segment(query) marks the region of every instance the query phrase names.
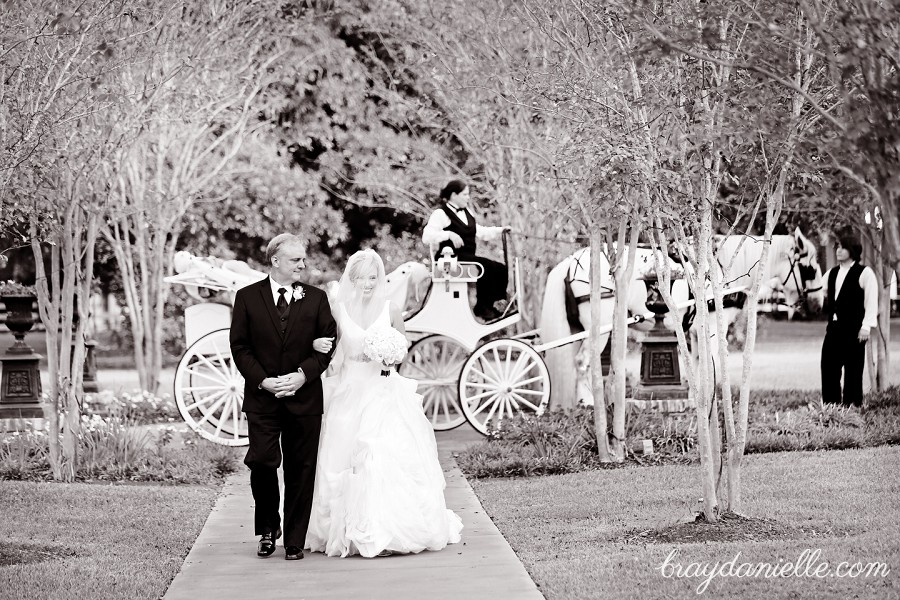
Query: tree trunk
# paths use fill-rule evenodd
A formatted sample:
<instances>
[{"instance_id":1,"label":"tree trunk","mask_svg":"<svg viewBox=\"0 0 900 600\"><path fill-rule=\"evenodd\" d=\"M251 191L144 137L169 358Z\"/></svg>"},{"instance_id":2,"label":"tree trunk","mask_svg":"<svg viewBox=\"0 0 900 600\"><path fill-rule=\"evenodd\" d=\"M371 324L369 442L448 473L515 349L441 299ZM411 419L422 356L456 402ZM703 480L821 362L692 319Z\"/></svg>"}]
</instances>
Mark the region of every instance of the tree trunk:
<instances>
[{"instance_id":1,"label":"tree trunk","mask_svg":"<svg viewBox=\"0 0 900 600\"><path fill-rule=\"evenodd\" d=\"M31 243L36 265L36 287L39 311L46 332L48 367L51 374L50 381L48 416L49 459L54 479L72 482L76 477L78 457L78 435L81 425L81 402L85 354L84 335L88 313L88 298L93 277L94 249L98 230L99 212L82 206L74 196L75 190L64 188L64 193L69 193L68 204L59 217L58 229L46 236L53 240L51 247L51 272L46 274L37 221L33 220L31 226ZM76 308L79 316L78 325L74 327Z\"/></svg>"},{"instance_id":2,"label":"tree trunk","mask_svg":"<svg viewBox=\"0 0 900 600\"><path fill-rule=\"evenodd\" d=\"M719 427L711 422L718 419L718 415L713 412L715 389L713 377L714 361L714 353L709 339L712 332L706 331L709 321L709 315L706 300L697 302L697 318L701 319L701 328L698 342L698 379L694 396L696 400L702 488L704 496L702 506L704 516L708 522L718 521L718 500L716 486L717 473L716 466L716 453L718 441L712 437ZM698 244L697 287L694 291L696 299L705 299L706 293L703 283L710 278L711 266L710 262L712 243L712 202L703 202L700 211L700 227ZM727 344L726 340L721 340L719 344Z\"/></svg>"},{"instance_id":3,"label":"tree trunk","mask_svg":"<svg viewBox=\"0 0 900 600\"><path fill-rule=\"evenodd\" d=\"M605 397L601 355L603 348L599 341L605 337L600 332L602 321L601 316L602 304L597 297L597 301L590 302L591 318L591 325L587 342L590 348L590 365L591 385L594 402L594 426L597 439L599 459L603 462L611 462L608 439L607 407ZM602 282L602 261L598 259L603 251L603 236L596 228L591 230L590 239L592 260L590 262L590 281L595 282ZM593 288L599 288L599 283L594 283Z\"/></svg>"},{"instance_id":4,"label":"tree trunk","mask_svg":"<svg viewBox=\"0 0 900 600\"><path fill-rule=\"evenodd\" d=\"M626 323L628 307L628 296L634 272L635 258L637 253L638 231L637 227L628 228L627 217L621 217L617 239L616 264L613 274L616 289L613 312L612 330L610 335L611 353L609 376L613 407L612 455L616 461L623 461L625 457L624 443L625 439L626 381L625 356L626 358L628 329ZM626 235L628 239L626 251ZM623 252L628 252L623 257Z\"/></svg>"}]
</instances>

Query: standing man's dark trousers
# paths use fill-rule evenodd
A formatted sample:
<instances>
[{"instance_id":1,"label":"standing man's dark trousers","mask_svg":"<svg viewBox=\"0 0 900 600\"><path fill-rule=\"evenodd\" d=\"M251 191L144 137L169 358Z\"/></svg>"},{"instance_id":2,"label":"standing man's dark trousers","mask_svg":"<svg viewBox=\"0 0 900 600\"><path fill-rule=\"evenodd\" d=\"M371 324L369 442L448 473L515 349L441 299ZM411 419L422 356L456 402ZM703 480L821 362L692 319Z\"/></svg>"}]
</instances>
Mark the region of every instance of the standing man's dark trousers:
<instances>
[{"instance_id":1,"label":"standing man's dark trousers","mask_svg":"<svg viewBox=\"0 0 900 600\"><path fill-rule=\"evenodd\" d=\"M477 300L473 312L478 316L491 309L496 301L506 298L506 291L508 283L508 271L506 265L497 261L477 256L460 256L458 260L479 263L484 267L484 274L476 283Z\"/></svg>"},{"instance_id":2,"label":"standing man's dark trousers","mask_svg":"<svg viewBox=\"0 0 900 600\"><path fill-rule=\"evenodd\" d=\"M313 498L317 453L322 420L322 415L296 416L283 407L277 414L247 413L250 444L244 463L251 469L250 483L255 505L255 536L277 531L281 526L279 512L280 497L277 470L282 461L283 448L285 497L284 516L284 546L304 547L309 519L302 519L297 515L309 515Z\"/></svg>"},{"instance_id":3,"label":"standing man's dark trousers","mask_svg":"<svg viewBox=\"0 0 900 600\"><path fill-rule=\"evenodd\" d=\"M821 370L823 402L829 403L862 406L862 384L866 345L858 340L859 328L854 328L851 332L837 321L832 321L828 324L823 344L821 358ZM842 369L844 378L843 396L841 390L841 379Z\"/></svg>"}]
</instances>

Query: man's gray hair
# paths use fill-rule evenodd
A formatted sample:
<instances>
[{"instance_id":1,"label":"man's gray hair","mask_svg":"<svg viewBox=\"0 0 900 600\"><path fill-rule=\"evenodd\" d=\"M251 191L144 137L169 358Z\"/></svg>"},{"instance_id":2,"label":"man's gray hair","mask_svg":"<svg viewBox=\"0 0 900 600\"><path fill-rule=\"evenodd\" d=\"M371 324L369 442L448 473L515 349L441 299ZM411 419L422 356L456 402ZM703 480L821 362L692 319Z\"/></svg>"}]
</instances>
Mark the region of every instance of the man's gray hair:
<instances>
[{"instance_id":1,"label":"man's gray hair","mask_svg":"<svg viewBox=\"0 0 900 600\"><path fill-rule=\"evenodd\" d=\"M291 244L296 243L302 246L305 246L305 241L295 234L287 233L283 233L274 237L269 243L266 250L266 263L271 264L272 257L276 254L281 247L287 244Z\"/></svg>"}]
</instances>

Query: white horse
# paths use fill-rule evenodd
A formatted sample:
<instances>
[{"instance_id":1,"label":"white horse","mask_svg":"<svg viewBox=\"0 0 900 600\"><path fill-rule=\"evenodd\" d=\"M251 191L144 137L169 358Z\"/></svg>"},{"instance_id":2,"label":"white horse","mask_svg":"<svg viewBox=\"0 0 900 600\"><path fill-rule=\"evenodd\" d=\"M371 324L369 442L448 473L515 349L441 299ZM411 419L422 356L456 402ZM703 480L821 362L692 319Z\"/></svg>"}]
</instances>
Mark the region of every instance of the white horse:
<instances>
[{"instance_id":1,"label":"white horse","mask_svg":"<svg viewBox=\"0 0 900 600\"><path fill-rule=\"evenodd\" d=\"M818 261L816 248L797 227L792 235L774 235L763 273L759 296L760 301L765 301L777 294L783 294L788 318L792 318L797 308L805 303L805 309L818 313L824 304L824 295L822 271ZM716 253L719 264L722 268L726 286L749 286L759 267L764 243L764 239L738 235L721 238Z\"/></svg>"},{"instance_id":2,"label":"white horse","mask_svg":"<svg viewBox=\"0 0 900 600\"><path fill-rule=\"evenodd\" d=\"M549 274L544 294L539 329L544 343L570 335L578 327L590 330L590 300L599 294L605 325L611 324L615 290L606 257L602 255L604 277L599 286L592 286L590 280L590 253L587 247L562 260ZM797 229L793 235L773 236L771 249L764 269L760 297L766 297L776 291L782 293L791 311L804 300L811 311L818 312L823 304L822 274L817 260L815 246ZM720 241L717 255L729 272L722 274L726 287L745 285L758 269L763 245L757 240L743 236L731 236ZM584 390L576 390L575 360L582 344L569 344L545 353L545 359L553 384L553 393L561 396L578 394L579 399L588 400ZM630 314L647 313L645 305L647 294L644 282L639 279L642 264L653 263L652 251L639 249L634 279L629 286L627 303ZM687 299L688 293L685 280L675 280L671 294L677 303ZM566 284L577 305L577 316L566 314ZM726 322L732 323L741 309L737 307L727 307ZM716 330L715 315L711 313L707 329L714 337ZM678 325L669 317L667 325L671 328ZM600 342L604 348L608 339L607 335Z\"/></svg>"},{"instance_id":3,"label":"white horse","mask_svg":"<svg viewBox=\"0 0 900 600\"><path fill-rule=\"evenodd\" d=\"M591 325L591 312L590 301L599 297L602 304L603 325L611 325L616 290L607 255L600 255L603 276L599 286L592 286L590 278L591 248L582 248L559 263L548 275L543 298L539 329L542 341L546 343L569 335L579 330L589 330ZM590 396L586 389L577 389L575 364L583 343L577 342L546 351L544 355L553 386L553 394L563 397L577 394L580 400L590 402ZM647 288L640 275L653 267L654 262L652 250L639 247L635 259L634 277L628 286L627 307L630 315L646 314ZM675 280L673 284L672 294L677 303L688 299L687 287L683 280ZM608 332L600 341L601 347L605 347L609 338ZM637 324L634 328L647 330L652 324ZM666 323L670 328L675 326L671 318L667 316ZM681 267L673 261L669 261L673 270ZM577 306L577 315L573 313L573 304Z\"/></svg>"}]
</instances>

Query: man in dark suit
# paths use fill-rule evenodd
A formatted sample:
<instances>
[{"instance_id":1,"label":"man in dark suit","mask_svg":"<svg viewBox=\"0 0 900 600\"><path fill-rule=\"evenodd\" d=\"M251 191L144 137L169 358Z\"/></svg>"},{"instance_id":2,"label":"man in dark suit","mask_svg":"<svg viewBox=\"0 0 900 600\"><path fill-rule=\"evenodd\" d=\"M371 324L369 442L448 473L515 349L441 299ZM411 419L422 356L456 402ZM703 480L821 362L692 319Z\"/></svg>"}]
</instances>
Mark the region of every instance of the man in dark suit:
<instances>
[{"instance_id":1,"label":"man in dark suit","mask_svg":"<svg viewBox=\"0 0 900 600\"><path fill-rule=\"evenodd\" d=\"M318 446L323 410L322 374L331 360L331 355L314 352L313 339L336 336L336 327L325 292L315 287L300 282L306 259L305 243L293 234L280 234L269 243L266 254L270 275L266 279L239 289L235 298L230 335L232 353L236 366L245 379L243 407L248 423L249 448L244 461L251 471L250 479L255 505L255 534L261 536L257 554L263 557L271 555L282 532L277 471L284 453L284 530L285 559L301 559L311 511Z\"/></svg>"}]
</instances>

